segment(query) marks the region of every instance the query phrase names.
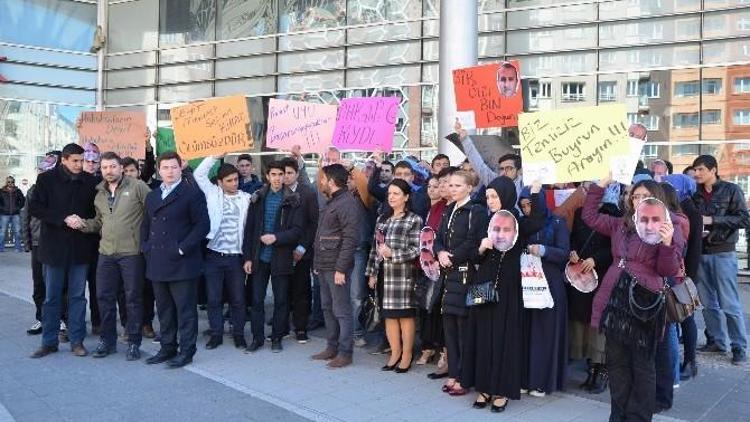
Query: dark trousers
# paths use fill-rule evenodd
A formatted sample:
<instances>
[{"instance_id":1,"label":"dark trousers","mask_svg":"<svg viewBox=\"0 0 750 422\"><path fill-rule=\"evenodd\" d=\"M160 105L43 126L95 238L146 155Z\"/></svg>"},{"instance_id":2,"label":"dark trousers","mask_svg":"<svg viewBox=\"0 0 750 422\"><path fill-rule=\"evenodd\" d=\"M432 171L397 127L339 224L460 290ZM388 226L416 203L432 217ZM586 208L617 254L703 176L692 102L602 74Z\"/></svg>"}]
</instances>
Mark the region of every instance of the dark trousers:
<instances>
[{"instance_id":1,"label":"dark trousers","mask_svg":"<svg viewBox=\"0 0 750 422\"><path fill-rule=\"evenodd\" d=\"M89 303L91 323L92 327L101 325L100 314L97 297L97 279L96 277L98 265L98 253L97 253L88 268L86 278L88 286L89 296Z\"/></svg>"},{"instance_id":2,"label":"dark trousers","mask_svg":"<svg viewBox=\"0 0 750 422\"><path fill-rule=\"evenodd\" d=\"M339 285L335 284L335 271L319 271L318 278L320 283L321 299L321 305L324 317L327 337L327 345L329 349L335 350L341 355L351 356L353 351L353 330L354 326L352 305L351 300L351 279L347 279L344 285Z\"/></svg>"},{"instance_id":3,"label":"dark trousers","mask_svg":"<svg viewBox=\"0 0 750 422\"><path fill-rule=\"evenodd\" d=\"M152 325L155 315L154 304L155 300L154 297L153 284L151 281L144 278L143 299L143 325Z\"/></svg>"},{"instance_id":4,"label":"dark trousers","mask_svg":"<svg viewBox=\"0 0 750 422\"><path fill-rule=\"evenodd\" d=\"M656 376L655 355L643 352L621 342L607 338L606 343L606 363L610 381L611 405L610 422L617 422L652 421L655 404Z\"/></svg>"},{"instance_id":5,"label":"dark trousers","mask_svg":"<svg viewBox=\"0 0 750 422\"><path fill-rule=\"evenodd\" d=\"M178 348L177 335L179 329L179 347L181 355L195 355L198 329L197 299L198 278L185 280L164 282L153 281L153 287L160 325L161 343L161 350L168 353L176 352Z\"/></svg>"},{"instance_id":6,"label":"dark trousers","mask_svg":"<svg viewBox=\"0 0 750 422\"><path fill-rule=\"evenodd\" d=\"M318 275L313 274L312 278L311 299L311 311L310 320L317 323L324 324L324 317L322 308L321 303L321 290L320 281Z\"/></svg>"},{"instance_id":7,"label":"dark trousers","mask_svg":"<svg viewBox=\"0 0 750 422\"><path fill-rule=\"evenodd\" d=\"M142 255L125 256L109 255L100 255L97 268L97 300L100 313L101 329L101 336L108 346L115 346L117 338L116 320L117 314L117 299L122 291L125 301L125 308L127 313L126 332L130 343L140 345L142 338L141 332L143 308L142 300L144 279L143 278L145 264Z\"/></svg>"},{"instance_id":8,"label":"dark trousers","mask_svg":"<svg viewBox=\"0 0 750 422\"><path fill-rule=\"evenodd\" d=\"M312 261L303 259L297 262L291 277L290 290L290 307L292 311L293 317L292 321L295 331L306 331L309 320L311 309L311 280L310 275Z\"/></svg>"},{"instance_id":9,"label":"dark trousers","mask_svg":"<svg viewBox=\"0 0 750 422\"><path fill-rule=\"evenodd\" d=\"M224 256L208 250L206 257L205 270L207 305L207 312L211 331L213 336L223 336L223 321L222 309L224 293L228 299L231 311L231 319L234 336L244 336L244 330L246 313L245 296L245 273L243 269L243 260L241 255L231 256Z\"/></svg>"},{"instance_id":10,"label":"dark trousers","mask_svg":"<svg viewBox=\"0 0 750 422\"><path fill-rule=\"evenodd\" d=\"M271 279L271 284L273 293L274 305L272 324L272 339L280 339L288 333L289 321L289 312L288 297L290 277L288 275L278 276L271 276L271 263L259 262L258 268L253 268L251 315L251 328L254 341L264 341L265 310L264 305L269 278Z\"/></svg>"},{"instance_id":11,"label":"dark trousers","mask_svg":"<svg viewBox=\"0 0 750 422\"><path fill-rule=\"evenodd\" d=\"M45 286L43 272L43 264L38 259L38 246L33 246L31 249L31 265L32 269L33 291L32 296L36 310L35 317L37 321L42 321L42 312L45 296Z\"/></svg>"},{"instance_id":12,"label":"dark trousers","mask_svg":"<svg viewBox=\"0 0 750 422\"><path fill-rule=\"evenodd\" d=\"M682 322L681 325L684 353L684 362L688 362L695 361L696 357L697 339L697 324L696 326L694 315L691 315Z\"/></svg>"},{"instance_id":13,"label":"dark trousers","mask_svg":"<svg viewBox=\"0 0 750 422\"><path fill-rule=\"evenodd\" d=\"M443 324L445 345L447 350L449 378L459 379L461 374L461 352L463 344L463 335L466 325L467 317L443 314Z\"/></svg>"}]
</instances>

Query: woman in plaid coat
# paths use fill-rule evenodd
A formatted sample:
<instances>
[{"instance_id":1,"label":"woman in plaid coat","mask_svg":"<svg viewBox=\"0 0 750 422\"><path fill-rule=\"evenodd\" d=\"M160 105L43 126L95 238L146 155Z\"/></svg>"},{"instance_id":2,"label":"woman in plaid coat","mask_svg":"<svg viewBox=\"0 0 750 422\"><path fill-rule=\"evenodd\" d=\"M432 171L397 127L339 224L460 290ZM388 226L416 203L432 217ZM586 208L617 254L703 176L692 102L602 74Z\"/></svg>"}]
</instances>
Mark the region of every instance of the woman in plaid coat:
<instances>
[{"instance_id":1,"label":"woman in plaid coat","mask_svg":"<svg viewBox=\"0 0 750 422\"><path fill-rule=\"evenodd\" d=\"M419 237L423 222L419 216L408 210L407 205L411 192L409 184L403 180L395 179L389 184L387 198L390 210L378 218L373 243L366 270L370 288L380 287L382 291L382 314L385 319L386 335L391 348L391 356L382 370L403 373L407 372L411 366L416 327L416 304L414 298L415 273L414 261L419 255Z\"/></svg>"}]
</instances>

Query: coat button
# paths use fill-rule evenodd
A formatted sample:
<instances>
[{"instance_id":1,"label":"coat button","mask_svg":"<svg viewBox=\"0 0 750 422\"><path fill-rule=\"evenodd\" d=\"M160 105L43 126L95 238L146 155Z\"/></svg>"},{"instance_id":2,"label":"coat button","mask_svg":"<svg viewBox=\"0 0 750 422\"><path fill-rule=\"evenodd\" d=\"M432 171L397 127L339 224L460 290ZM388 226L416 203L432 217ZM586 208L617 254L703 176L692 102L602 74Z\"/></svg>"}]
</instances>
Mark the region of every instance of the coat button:
<instances>
[{"instance_id":1,"label":"coat button","mask_svg":"<svg viewBox=\"0 0 750 422\"><path fill-rule=\"evenodd\" d=\"M162 221L166 221L166 218L164 217L162 217Z\"/></svg>"},{"instance_id":2,"label":"coat button","mask_svg":"<svg viewBox=\"0 0 750 422\"><path fill-rule=\"evenodd\" d=\"M156 221L157 219L158 218L154 217L153 216L152 221Z\"/></svg>"},{"instance_id":3,"label":"coat button","mask_svg":"<svg viewBox=\"0 0 750 422\"><path fill-rule=\"evenodd\" d=\"M156 233L152 231L150 234L152 235L150 236L154 236L155 234Z\"/></svg>"}]
</instances>

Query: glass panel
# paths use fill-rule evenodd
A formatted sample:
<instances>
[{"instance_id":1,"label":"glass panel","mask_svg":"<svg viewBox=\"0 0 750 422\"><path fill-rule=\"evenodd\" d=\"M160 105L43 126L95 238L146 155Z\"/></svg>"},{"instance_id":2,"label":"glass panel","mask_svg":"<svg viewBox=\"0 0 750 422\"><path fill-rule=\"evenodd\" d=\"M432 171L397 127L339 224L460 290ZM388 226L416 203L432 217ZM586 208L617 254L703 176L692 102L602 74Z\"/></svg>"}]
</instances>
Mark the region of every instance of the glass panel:
<instances>
[{"instance_id":1,"label":"glass panel","mask_svg":"<svg viewBox=\"0 0 750 422\"><path fill-rule=\"evenodd\" d=\"M303 1L295 0L281 0L281 7L279 29L279 33L297 32L315 29L334 28L346 25L346 0L317 0L313 1L307 0Z\"/></svg>"},{"instance_id":2,"label":"glass panel","mask_svg":"<svg viewBox=\"0 0 750 422\"><path fill-rule=\"evenodd\" d=\"M275 51L276 47L275 39L271 38L260 39L217 44L216 47L216 51L217 57L225 57L230 56L245 55L268 52L271 53Z\"/></svg>"},{"instance_id":3,"label":"glass panel","mask_svg":"<svg viewBox=\"0 0 750 422\"><path fill-rule=\"evenodd\" d=\"M601 24L599 30L600 46L616 46L656 42L691 40L700 38L700 17L694 17L667 19L653 19L631 22Z\"/></svg>"},{"instance_id":4,"label":"glass panel","mask_svg":"<svg viewBox=\"0 0 750 422\"><path fill-rule=\"evenodd\" d=\"M106 79L106 89L137 86L154 85L156 82L156 69L150 68L138 69L115 71L110 71L105 73Z\"/></svg>"},{"instance_id":5,"label":"glass panel","mask_svg":"<svg viewBox=\"0 0 750 422\"><path fill-rule=\"evenodd\" d=\"M435 37L439 35L439 10L440 0L423 0L423 17L431 19L423 21L423 37Z\"/></svg>"},{"instance_id":6,"label":"glass panel","mask_svg":"<svg viewBox=\"0 0 750 422\"><path fill-rule=\"evenodd\" d=\"M511 32L507 34L507 43L508 53L520 53L550 51L568 49L579 49L595 47L596 41L596 25L584 25L582 26L559 29L520 31Z\"/></svg>"},{"instance_id":7,"label":"glass panel","mask_svg":"<svg viewBox=\"0 0 750 422\"><path fill-rule=\"evenodd\" d=\"M161 67L159 73L159 82L162 83L185 82L197 80L202 80L211 79L213 76L213 63L209 61L205 61L203 62L198 62L188 65L164 66Z\"/></svg>"},{"instance_id":8,"label":"glass panel","mask_svg":"<svg viewBox=\"0 0 750 422\"><path fill-rule=\"evenodd\" d=\"M346 78L347 86L354 87L400 86L407 84L420 83L420 65L412 65L406 66L371 69L351 70L347 70Z\"/></svg>"},{"instance_id":9,"label":"glass panel","mask_svg":"<svg viewBox=\"0 0 750 422\"><path fill-rule=\"evenodd\" d=\"M3 0L0 4L0 40L11 43L22 44L78 51L89 51L96 24L96 5L70 1L48 0Z\"/></svg>"},{"instance_id":10,"label":"glass panel","mask_svg":"<svg viewBox=\"0 0 750 422\"><path fill-rule=\"evenodd\" d=\"M423 56L423 60L432 61L439 61L439 40L425 40L423 43L423 50L422 54Z\"/></svg>"},{"instance_id":11,"label":"glass panel","mask_svg":"<svg viewBox=\"0 0 750 422\"><path fill-rule=\"evenodd\" d=\"M81 90L33 86L8 83L2 83L0 86L0 98L22 99L35 100L81 105L94 104L95 100L95 91L91 90Z\"/></svg>"},{"instance_id":12,"label":"glass panel","mask_svg":"<svg viewBox=\"0 0 750 422\"><path fill-rule=\"evenodd\" d=\"M159 0L140 0L135 2L116 4L109 6L108 30L109 32L107 50L112 53L125 51L153 49L158 47L159 31Z\"/></svg>"},{"instance_id":13,"label":"glass panel","mask_svg":"<svg viewBox=\"0 0 750 422\"><path fill-rule=\"evenodd\" d=\"M478 0L478 9L480 13L483 12L499 11L504 10L505 6L505 0Z\"/></svg>"},{"instance_id":14,"label":"glass panel","mask_svg":"<svg viewBox=\"0 0 750 422\"><path fill-rule=\"evenodd\" d=\"M201 46L198 46L182 48L173 48L162 50L160 52L160 63L165 64L177 62L181 62L213 58L214 54L214 46L208 45Z\"/></svg>"},{"instance_id":15,"label":"glass panel","mask_svg":"<svg viewBox=\"0 0 750 422\"><path fill-rule=\"evenodd\" d=\"M750 40L743 39L738 40L716 41L708 41L703 43L703 59L705 64L719 64L723 63L745 61L750 60Z\"/></svg>"},{"instance_id":16,"label":"glass panel","mask_svg":"<svg viewBox=\"0 0 750 422\"><path fill-rule=\"evenodd\" d=\"M519 8L537 6L552 6L569 2L569 0L507 0L508 8Z\"/></svg>"},{"instance_id":17,"label":"glass panel","mask_svg":"<svg viewBox=\"0 0 750 422\"><path fill-rule=\"evenodd\" d=\"M659 78L663 91L658 99L654 98L649 99L650 111L660 111L654 109L656 104L660 105L665 99L667 108L666 115L671 117L671 123L666 131L664 139L657 139L667 141L696 141L700 139L700 107L701 100L699 95L680 95L684 93L691 93L691 84L695 83L695 89L699 91L700 73L698 69L681 69L658 72ZM706 97L703 103L703 108L715 110L723 108L722 101ZM670 80L675 88L670 92L667 88ZM643 80L640 85L643 102L643 95L648 93L643 91Z\"/></svg>"},{"instance_id":18,"label":"glass panel","mask_svg":"<svg viewBox=\"0 0 750 422\"><path fill-rule=\"evenodd\" d=\"M418 38L421 36L420 32L421 22L407 22L409 23L386 24L373 27L356 28L347 30L347 41L352 44L389 40L397 40L414 38Z\"/></svg>"},{"instance_id":19,"label":"glass panel","mask_svg":"<svg viewBox=\"0 0 750 422\"><path fill-rule=\"evenodd\" d=\"M144 104L154 102L156 94L156 88L139 88L135 89L121 89L109 91L105 91L105 99L108 106L112 105L131 104Z\"/></svg>"},{"instance_id":20,"label":"glass panel","mask_svg":"<svg viewBox=\"0 0 750 422\"><path fill-rule=\"evenodd\" d=\"M322 48L326 47L344 45L346 38L346 34L344 30L329 30L321 32L315 32L299 35L283 35L278 38L279 50L296 50Z\"/></svg>"},{"instance_id":21,"label":"glass panel","mask_svg":"<svg viewBox=\"0 0 750 422\"><path fill-rule=\"evenodd\" d=\"M308 74L288 76L278 76L278 89L279 93L308 92L326 89L338 89L344 86L344 71L333 71L331 72L323 72L312 74Z\"/></svg>"},{"instance_id":22,"label":"glass panel","mask_svg":"<svg viewBox=\"0 0 750 422\"><path fill-rule=\"evenodd\" d=\"M439 66L436 64L431 64L427 65L424 65L422 71L422 82L428 82L439 83Z\"/></svg>"},{"instance_id":23,"label":"glass panel","mask_svg":"<svg viewBox=\"0 0 750 422\"><path fill-rule=\"evenodd\" d=\"M320 70L342 68L344 65L344 49L331 50L289 53L283 53L278 56L278 64L279 72L283 73L298 72L308 70L316 71Z\"/></svg>"},{"instance_id":24,"label":"glass panel","mask_svg":"<svg viewBox=\"0 0 750 422\"><path fill-rule=\"evenodd\" d=\"M637 69L642 69L656 67L695 65L699 63L699 48L698 44L686 44L688 45L649 47L608 50L600 52L600 70Z\"/></svg>"},{"instance_id":25,"label":"glass panel","mask_svg":"<svg viewBox=\"0 0 750 422\"><path fill-rule=\"evenodd\" d=\"M478 41L478 53L479 57L501 57L504 53L504 36L503 32L498 34L480 34Z\"/></svg>"},{"instance_id":26,"label":"glass panel","mask_svg":"<svg viewBox=\"0 0 750 422\"><path fill-rule=\"evenodd\" d=\"M392 42L385 45L366 46L358 47L349 47L347 55L347 67L351 68L369 66L395 64L419 61L421 54L421 44L418 40L413 42Z\"/></svg>"},{"instance_id":27,"label":"glass panel","mask_svg":"<svg viewBox=\"0 0 750 422\"><path fill-rule=\"evenodd\" d=\"M750 35L750 10L743 10L706 13L704 17L704 37L710 38L715 37L745 35Z\"/></svg>"},{"instance_id":28,"label":"glass panel","mask_svg":"<svg viewBox=\"0 0 750 422\"><path fill-rule=\"evenodd\" d=\"M724 8L734 6L743 6L748 4L748 0L704 0L704 8L707 10L711 9Z\"/></svg>"},{"instance_id":29,"label":"glass panel","mask_svg":"<svg viewBox=\"0 0 750 422\"><path fill-rule=\"evenodd\" d=\"M276 61L273 55L235 59L227 59L216 62L216 78L218 79L271 74L275 73Z\"/></svg>"},{"instance_id":30,"label":"glass panel","mask_svg":"<svg viewBox=\"0 0 750 422\"><path fill-rule=\"evenodd\" d=\"M211 83L197 83L195 84L189 84L172 86L160 87L158 93L160 102L179 102L197 99L209 98L213 96Z\"/></svg>"},{"instance_id":31,"label":"glass panel","mask_svg":"<svg viewBox=\"0 0 750 422\"><path fill-rule=\"evenodd\" d=\"M598 84L598 101L601 103L610 102L614 102L623 97L624 92L620 92L619 90L617 81L608 81L600 80Z\"/></svg>"},{"instance_id":32,"label":"glass panel","mask_svg":"<svg viewBox=\"0 0 750 422\"><path fill-rule=\"evenodd\" d=\"M139 53L116 56L108 56L106 60L106 65L108 69L114 69L126 67L137 67L151 65L156 65L156 52L146 52L144 53Z\"/></svg>"},{"instance_id":33,"label":"glass panel","mask_svg":"<svg viewBox=\"0 0 750 422\"><path fill-rule=\"evenodd\" d=\"M422 0L347 0L348 25L354 25L381 22L409 20L420 18L422 11Z\"/></svg>"},{"instance_id":34,"label":"glass panel","mask_svg":"<svg viewBox=\"0 0 750 422\"><path fill-rule=\"evenodd\" d=\"M629 0L625 1L609 1L601 2L599 6L600 19L606 20L613 19L664 14L675 12L684 12L699 11L701 8L701 0L681 0L677 1L663 0Z\"/></svg>"},{"instance_id":35,"label":"glass panel","mask_svg":"<svg viewBox=\"0 0 750 422\"><path fill-rule=\"evenodd\" d=\"M528 27L541 26L577 22L596 21L596 4L585 4L583 5L578 5L531 10L525 10L508 12L508 29L512 29Z\"/></svg>"},{"instance_id":36,"label":"glass panel","mask_svg":"<svg viewBox=\"0 0 750 422\"><path fill-rule=\"evenodd\" d=\"M501 31L505 30L504 15L503 13L490 13L486 14L479 14L478 29L480 32Z\"/></svg>"},{"instance_id":37,"label":"glass panel","mask_svg":"<svg viewBox=\"0 0 750 422\"><path fill-rule=\"evenodd\" d=\"M278 11L278 0L221 0L219 4L217 23L218 33L218 37L223 40L264 35L277 33Z\"/></svg>"},{"instance_id":38,"label":"glass panel","mask_svg":"<svg viewBox=\"0 0 750 422\"><path fill-rule=\"evenodd\" d=\"M215 96L224 96L233 95L238 93L242 93L250 95L254 95L266 93L273 93L275 90L275 77L268 77L264 78L259 78L224 81L217 81L215 85Z\"/></svg>"},{"instance_id":39,"label":"glass panel","mask_svg":"<svg viewBox=\"0 0 750 422\"><path fill-rule=\"evenodd\" d=\"M549 54L519 57L517 58L521 63L521 74L525 77L538 77L562 74L571 74L591 72L596 71L596 53L583 53Z\"/></svg>"},{"instance_id":40,"label":"glass panel","mask_svg":"<svg viewBox=\"0 0 750 422\"><path fill-rule=\"evenodd\" d=\"M48 51L36 50L20 47L12 47L0 45L0 56L6 57L10 60L38 63L42 63L52 65L71 66L91 69L96 71L96 56L92 55L88 55L65 53L61 53Z\"/></svg>"},{"instance_id":41,"label":"glass panel","mask_svg":"<svg viewBox=\"0 0 750 422\"><path fill-rule=\"evenodd\" d=\"M160 46L176 46L199 42L215 40L216 8L216 0L160 0L160 29L159 42Z\"/></svg>"}]
</instances>

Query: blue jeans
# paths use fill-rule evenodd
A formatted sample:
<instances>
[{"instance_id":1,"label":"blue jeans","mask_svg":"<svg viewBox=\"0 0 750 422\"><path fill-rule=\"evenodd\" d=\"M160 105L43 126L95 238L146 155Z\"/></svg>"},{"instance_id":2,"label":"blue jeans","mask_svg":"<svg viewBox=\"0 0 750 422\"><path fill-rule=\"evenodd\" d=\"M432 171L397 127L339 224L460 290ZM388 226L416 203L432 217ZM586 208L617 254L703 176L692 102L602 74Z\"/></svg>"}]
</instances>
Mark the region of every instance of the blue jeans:
<instances>
[{"instance_id":1,"label":"blue jeans","mask_svg":"<svg viewBox=\"0 0 750 422\"><path fill-rule=\"evenodd\" d=\"M696 278L699 295L704 307L703 314L708 332L718 346L727 350L727 336L732 349L740 349L745 350L747 346L746 331L743 315L743 308L739 295L737 278L738 264L735 251L701 256L701 264Z\"/></svg>"},{"instance_id":2,"label":"blue jeans","mask_svg":"<svg viewBox=\"0 0 750 422\"><path fill-rule=\"evenodd\" d=\"M667 409L671 408L673 404L673 386L679 383L679 359L678 342L676 328L676 324L669 323L665 325L664 336L658 345L655 358L656 380L656 395L655 397L657 406Z\"/></svg>"},{"instance_id":3,"label":"blue jeans","mask_svg":"<svg viewBox=\"0 0 750 422\"><path fill-rule=\"evenodd\" d=\"M21 243L21 232L20 215L16 214L17 215L0 215L0 251L3 251L5 246L5 235L7 231L8 224L12 225L13 234L15 245L16 250L20 252L23 251Z\"/></svg>"},{"instance_id":4,"label":"blue jeans","mask_svg":"<svg viewBox=\"0 0 750 422\"><path fill-rule=\"evenodd\" d=\"M351 298L354 323L353 334L355 338L363 337L365 333L359 318L361 311L367 287L367 281L365 276L365 272L368 256L364 248L359 248L355 251L354 258L354 266L350 275L351 285Z\"/></svg>"},{"instance_id":5,"label":"blue jeans","mask_svg":"<svg viewBox=\"0 0 750 422\"><path fill-rule=\"evenodd\" d=\"M42 342L43 346L59 346L58 338L60 323L63 293L63 286L66 274L68 278L68 287L67 291L68 301L68 320L67 325L70 342L74 345L82 343L86 334L85 316L87 302L85 296L86 276L89 265L85 264L62 266L51 266L45 264L43 268L46 292L42 318L43 329Z\"/></svg>"}]
</instances>

